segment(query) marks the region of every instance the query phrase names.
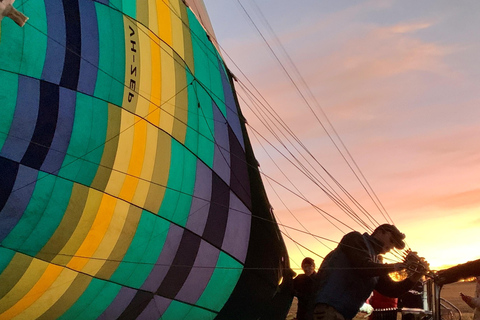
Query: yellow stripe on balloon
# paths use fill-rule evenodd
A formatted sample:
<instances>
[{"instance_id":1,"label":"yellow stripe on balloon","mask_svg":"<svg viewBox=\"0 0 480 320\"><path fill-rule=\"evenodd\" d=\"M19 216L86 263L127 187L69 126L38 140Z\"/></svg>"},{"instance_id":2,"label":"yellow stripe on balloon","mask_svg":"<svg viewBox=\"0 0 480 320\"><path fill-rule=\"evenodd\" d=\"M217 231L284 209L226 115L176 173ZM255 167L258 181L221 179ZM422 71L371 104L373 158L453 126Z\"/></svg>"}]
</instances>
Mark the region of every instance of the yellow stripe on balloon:
<instances>
[{"instance_id":1,"label":"yellow stripe on balloon","mask_svg":"<svg viewBox=\"0 0 480 320\"><path fill-rule=\"evenodd\" d=\"M110 203L110 199L104 204L111 205L114 211L109 224L100 243L95 251L92 255L92 259L83 267L82 272L94 276L96 276L99 271L107 261L118 242L123 230L129 211L130 204L123 201L116 201L116 204Z\"/></svg>"},{"instance_id":2,"label":"yellow stripe on balloon","mask_svg":"<svg viewBox=\"0 0 480 320\"><path fill-rule=\"evenodd\" d=\"M161 46L166 46L162 43L152 34L151 39L151 90L149 110L147 118L148 121L155 125L159 125L160 112L161 94L161 83L162 85L161 76L161 50L162 50Z\"/></svg>"},{"instance_id":3,"label":"yellow stripe on balloon","mask_svg":"<svg viewBox=\"0 0 480 320\"><path fill-rule=\"evenodd\" d=\"M121 111L120 132L118 139L118 143L116 155L111 174L105 190L105 192L114 196L118 197L122 190L126 175L124 174L128 172L131 158L135 131L134 126L136 118L130 113L123 110Z\"/></svg>"},{"instance_id":4,"label":"yellow stripe on balloon","mask_svg":"<svg viewBox=\"0 0 480 320\"><path fill-rule=\"evenodd\" d=\"M173 130L175 110L175 97L177 93L176 91L175 74L175 63L173 57L175 57L175 53L169 48L164 48L166 49L161 51L162 75L161 98L162 96L161 103L160 126L161 129L172 135Z\"/></svg>"},{"instance_id":5,"label":"yellow stripe on balloon","mask_svg":"<svg viewBox=\"0 0 480 320\"><path fill-rule=\"evenodd\" d=\"M104 237L112 219L117 200L117 199L109 195L104 194L95 219L92 225L82 244L76 252L75 255L67 265L67 267L78 271L82 271L82 269L93 255L99 246Z\"/></svg>"},{"instance_id":6,"label":"yellow stripe on balloon","mask_svg":"<svg viewBox=\"0 0 480 320\"><path fill-rule=\"evenodd\" d=\"M157 0L148 0L148 9L149 7L148 14L148 22L149 20L148 26L149 30L151 30L157 37L158 33L158 22L156 5ZM139 1L138 3L137 1L137 6L143 6L143 3Z\"/></svg>"},{"instance_id":7,"label":"yellow stripe on balloon","mask_svg":"<svg viewBox=\"0 0 480 320\"><path fill-rule=\"evenodd\" d=\"M143 71L139 74L140 78L140 84L138 87L138 91L139 97L136 108L135 113L142 118L146 118L148 114L151 96L152 88L152 71L151 47L150 32L144 26L138 25L139 45L140 69Z\"/></svg>"},{"instance_id":8,"label":"yellow stripe on balloon","mask_svg":"<svg viewBox=\"0 0 480 320\"><path fill-rule=\"evenodd\" d=\"M180 3L177 1L170 1L170 5L171 9L174 13L172 16L171 25L171 29L173 41L173 48L181 58L183 60L185 60L184 41L184 22L180 19L182 19L182 12L180 7Z\"/></svg>"},{"instance_id":9,"label":"yellow stripe on balloon","mask_svg":"<svg viewBox=\"0 0 480 320\"><path fill-rule=\"evenodd\" d=\"M18 315L24 310L30 306L48 290L63 270L63 267L51 264L34 259L22 278L18 282L16 286L2 299L2 302L8 301L10 295L15 296L16 291L22 291L26 287L31 289L20 299L11 307L0 315L0 320L8 320L13 318ZM38 273L40 270L44 273L38 278Z\"/></svg>"},{"instance_id":10,"label":"yellow stripe on balloon","mask_svg":"<svg viewBox=\"0 0 480 320\"><path fill-rule=\"evenodd\" d=\"M149 123L146 128L145 150L148 150L144 157L142 167L135 194L133 198L132 202L140 207L143 207L146 201L149 191L154 168L156 160L155 157L158 139L158 126L160 114L161 78L161 74L160 53L161 49L158 40L154 34L150 33L150 71L150 79L151 85L149 109L146 118Z\"/></svg>"},{"instance_id":11,"label":"yellow stripe on balloon","mask_svg":"<svg viewBox=\"0 0 480 320\"><path fill-rule=\"evenodd\" d=\"M152 182L151 182L154 170L155 164L157 160L155 158L158 140L158 130L154 125L148 124L146 129L147 131L145 143L145 148L148 152L143 159L142 169L140 174L140 178L138 182L135 194L132 200L134 204L140 207L144 207Z\"/></svg>"},{"instance_id":12,"label":"yellow stripe on balloon","mask_svg":"<svg viewBox=\"0 0 480 320\"><path fill-rule=\"evenodd\" d=\"M139 118L135 117L134 132L131 151L130 157L130 161L126 176L124 182L123 186L119 195L120 198L126 200L127 202L131 202L134 196L138 183L142 170L143 161L145 157L146 148L145 147L146 142L147 122Z\"/></svg>"},{"instance_id":13,"label":"yellow stripe on balloon","mask_svg":"<svg viewBox=\"0 0 480 320\"><path fill-rule=\"evenodd\" d=\"M47 311L63 296L78 275L77 272L56 266L55 270L49 271L47 268L46 275L48 271L49 273L50 280L55 280L49 285L45 278L45 286L48 286L42 295L37 299L28 307L15 318L18 319L36 319L43 315ZM35 299L36 294L32 292L32 300ZM55 276L60 270L60 274L56 277Z\"/></svg>"},{"instance_id":14,"label":"yellow stripe on balloon","mask_svg":"<svg viewBox=\"0 0 480 320\"><path fill-rule=\"evenodd\" d=\"M85 201L85 205L83 209L82 214L75 228L71 234L66 244L52 261L52 263L63 265L67 265L74 256L78 249L82 244L87 236L96 218L103 199L103 193L93 189L89 189L87 198Z\"/></svg>"},{"instance_id":15,"label":"yellow stripe on balloon","mask_svg":"<svg viewBox=\"0 0 480 320\"><path fill-rule=\"evenodd\" d=\"M153 174L151 179L152 183L150 186L147 198L145 202L145 209L151 212L157 213L159 211L161 203L163 199L168 181L171 157L171 137L166 134L162 131L157 131L158 137L157 145L155 149L156 151L154 158L156 159L154 166Z\"/></svg>"},{"instance_id":16,"label":"yellow stripe on balloon","mask_svg":"<svg viewBox=\"0 0 480 320\"><path fill-rule=\"evenodd\" d=\"M0 314L1 314L10 308L28 292L42 275L48 264L40 260L38 260L20 253L16 253L10 263L0 275L0 280L2 292L2 297L0 305ZM12 278L16 277L17 275L19 277L12 283ZM19 272L23 273L21 276L14 273ZM7 290L8 286L11 289Z\"/></svg>"},{"instance_id":17,"label":"yellow stripe on balloon","mask_svg":"<svg viewBox=\"0 0 480 320\"><path fill-rule=\"evenodd\" d=\"M170 46L174 45L172 41L171 24L171 13L170 9L165 0L157 0L156 4L157 12L157 18L158 22L159 36L164 42Z\"/></svg>"}]
</instances>

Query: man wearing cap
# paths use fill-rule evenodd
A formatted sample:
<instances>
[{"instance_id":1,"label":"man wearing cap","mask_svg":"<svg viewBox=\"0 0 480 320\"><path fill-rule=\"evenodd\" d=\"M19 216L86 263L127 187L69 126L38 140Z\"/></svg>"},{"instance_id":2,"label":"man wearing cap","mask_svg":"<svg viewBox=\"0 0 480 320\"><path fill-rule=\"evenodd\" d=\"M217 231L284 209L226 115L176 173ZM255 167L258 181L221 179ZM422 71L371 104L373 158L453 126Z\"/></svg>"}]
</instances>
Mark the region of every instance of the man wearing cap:
<instances>
[{"instance_id":1,"label":"man wearing cap","mask_svg":"<svg viewBox=\"0 0 480 320\"><path fill-rule=\"evenodd\" d=\"M419 273L414 273L408 278L400 282L395 282L387 275L392 272L401 270L406 267L403 263L385 264L378 262L378 255L388 253L392 248L404 249L405 245L404 241L405 235L394 226L389 224L383 224L376 228L371 235L367 233L362 234L356 231L346 234L335 249L326 256L319 270L319 282L315 298L314 320L349 320L355 317L359 309L368 298L374 289L385 296L396 297L408 291L423 276Z\"/></svg>"}]
</instances>

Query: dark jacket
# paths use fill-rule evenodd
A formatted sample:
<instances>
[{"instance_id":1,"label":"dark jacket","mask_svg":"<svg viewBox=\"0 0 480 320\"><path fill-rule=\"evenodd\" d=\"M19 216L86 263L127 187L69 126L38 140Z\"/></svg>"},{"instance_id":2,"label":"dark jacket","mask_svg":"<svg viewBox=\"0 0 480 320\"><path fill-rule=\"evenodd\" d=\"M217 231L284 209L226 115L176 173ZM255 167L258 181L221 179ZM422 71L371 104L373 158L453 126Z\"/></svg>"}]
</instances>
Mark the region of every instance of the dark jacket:
<instances>
[{"instance_id":1,"label":"dark jacket","mask_svg":"<svg viewBox=\"0 0 480 320\"><path fill-rule=\"evenodd\" d=\"M362 305L368 298L374 289L385 296L392 297L397 297L411 288L415 283L409 279L399 282L394 282L387 274L395 270L393 265L383 264L376 261L382 245L369 235L354 231L347 234L343 237L337 248L328 254L325 258L320 268L319 275L319 288L316 295L315 304L321 303L329 305L333 307L347 319L353 319Z\"/></svg>"},{"instance_id":2,"label":"dark jacket","mask_svg":"<svg viewBox=\"0 0 480 320\"><path fill-rule=\"evenodd\" d=\"M297 320L309 320L313 319L313 313L315 293L315 287L316 275L315 271L312 275L308 276L305 274L301 274L294 278L294 295L298 298L297 313Z\"/></svg>"}]
</instances>

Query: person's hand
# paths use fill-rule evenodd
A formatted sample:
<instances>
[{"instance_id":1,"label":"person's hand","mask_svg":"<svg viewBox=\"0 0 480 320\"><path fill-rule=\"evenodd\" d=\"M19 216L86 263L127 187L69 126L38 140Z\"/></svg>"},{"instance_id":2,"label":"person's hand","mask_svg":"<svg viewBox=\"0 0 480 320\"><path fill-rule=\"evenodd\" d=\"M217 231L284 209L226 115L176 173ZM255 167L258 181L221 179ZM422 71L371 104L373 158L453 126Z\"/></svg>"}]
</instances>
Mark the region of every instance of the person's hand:
<instances>
[{"instance_id":1,"label":"person's hand","mask_svg":"<svg viewBox=\"0 0 480 320\"><path fill-rule=\"evenodd\" d=\"M364 303L360 309L359 308L359 312L361 312L366 313L365 317L367 317L371 315L374 309L370 304Z\"/></svg>"},{"instance_id":2,"label":"person's hand","mask_svg":"<svg viewBox=\"0 0 480 320\"><path fill-rule=\"evenodd\" d=\"M462 297L462 300L465 301L466 305L467 303L469 307L475 309L477 306L478 308L477 304L479 299L478 298L476 299L473 297L465 295L464 294L460 292L460 297Z\"/></svg>"},{"instance_id":3,"label":"person's hand","mask_svg":"<svg viewBox=\"0 0 480 320\"><path fill-rule=\"evenodd\" d=\"M412 272L425 274L429 272L429 264L424 257L420 257L417 252L414 252L410 250L407 250L408 253L404 261L406 265L408 270L412 271Z\"/></svg>"}]
</instances>

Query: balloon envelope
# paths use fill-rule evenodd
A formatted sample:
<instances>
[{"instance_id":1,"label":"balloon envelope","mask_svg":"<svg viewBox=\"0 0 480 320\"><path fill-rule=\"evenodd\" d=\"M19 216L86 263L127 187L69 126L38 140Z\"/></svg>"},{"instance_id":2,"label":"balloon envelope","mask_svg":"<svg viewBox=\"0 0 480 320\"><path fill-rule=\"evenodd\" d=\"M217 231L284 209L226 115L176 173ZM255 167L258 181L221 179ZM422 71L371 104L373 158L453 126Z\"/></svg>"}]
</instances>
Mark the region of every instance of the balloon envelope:
<instances>
[{"instance_id":1,"label":"balloon envelope","mask_svg":"<svg viewBox=\"0 0 480 320\"><path fill-rule=\"evenodd\" d=\"M276 294L279 280L288 261L283 243L268 204L234 94L230 76L220 56L193 12L182 1L72 0L17 0L14 5L29 18L23 29L8 18L2 19L0 33L0 186L0 318L49 319L198 319L229 318L233 313L242 318L258 318Z\"/></svg>"}]
</instances>

